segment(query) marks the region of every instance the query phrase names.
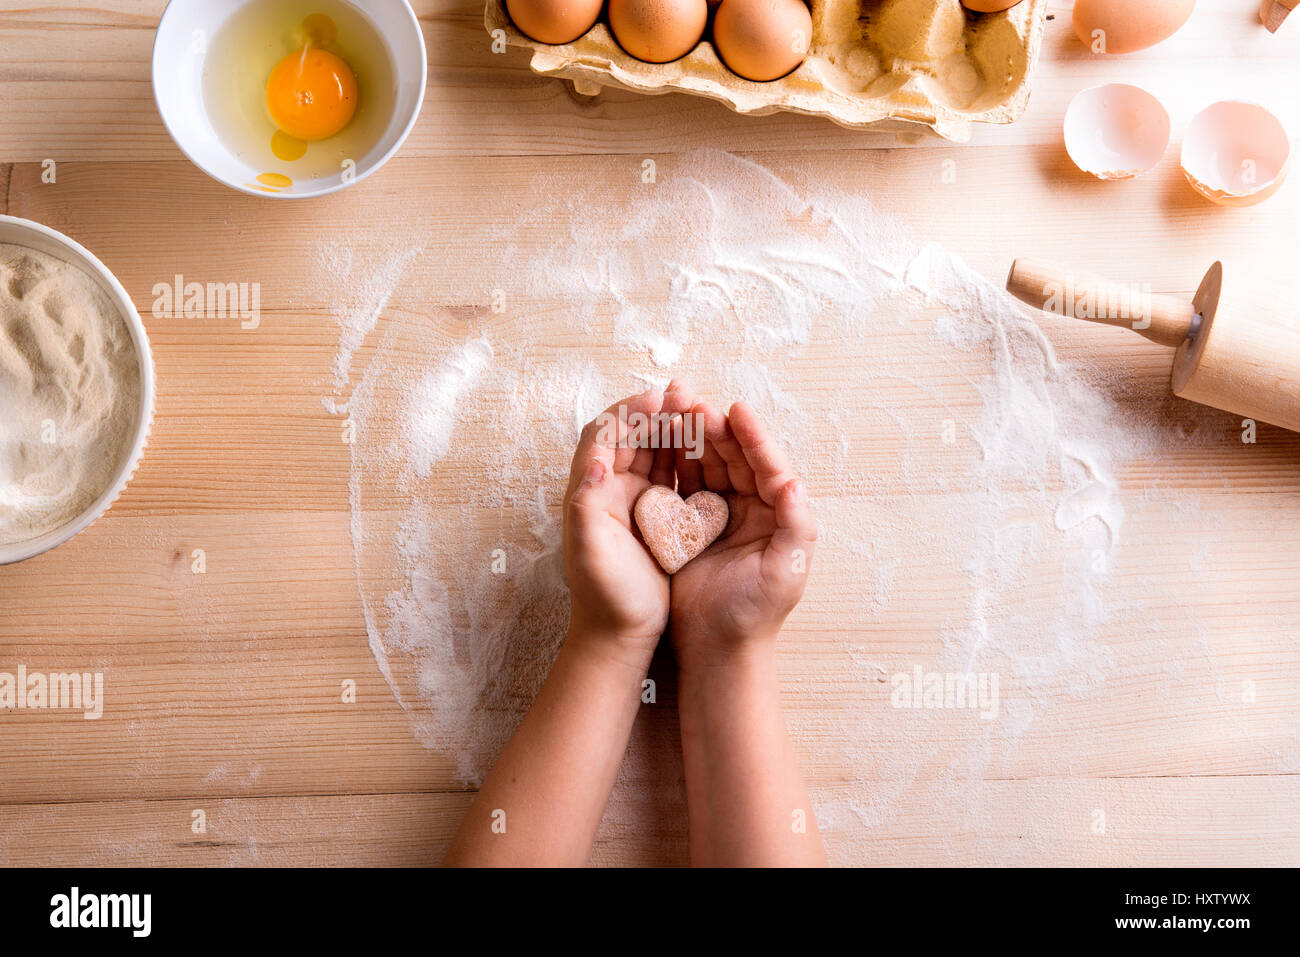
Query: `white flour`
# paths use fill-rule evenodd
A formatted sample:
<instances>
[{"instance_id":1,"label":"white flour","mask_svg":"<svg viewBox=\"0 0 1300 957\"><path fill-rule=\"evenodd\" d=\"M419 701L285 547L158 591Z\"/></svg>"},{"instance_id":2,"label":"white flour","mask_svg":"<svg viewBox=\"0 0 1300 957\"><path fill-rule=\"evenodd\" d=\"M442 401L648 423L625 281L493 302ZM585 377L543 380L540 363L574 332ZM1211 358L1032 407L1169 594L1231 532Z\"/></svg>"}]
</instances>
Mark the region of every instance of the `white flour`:
<instances>
[{"instance_id":1,"label":"white flour","mask_svg":"<svg viewBox=\"0 0 1300 957\"><path fill-rule=\"evenodd\" d=\"M138 422L140 380L137 354L128 327L110 299L77 267L24 247L0 243L0 427L0 543L26 542L68 524L109 488L129 451L131 435Z\"/></svg>"},{"instance_id":2,"label":"white flour","mask_svg":"<svg viewBox=\"0 0 1300 957\"><path fill-rule=\"evenodd\" d=\"M492 347L485 338L477 338L455 349L444 365L428 372L417 385L404 406L402 437L409 455L409 465L419 479L428 478L434 466L449 451L460 404L477 384L482 372L493 357Z\"/></svg>"},{"instance_id":3,"label":"white flour","mask_svg":"<svg viewBox=\"0 0 1300 957\"><path fill-rule=\"evenodd\" d=\"M1100 633L1142 610L1104 600L1109 570L1123 539L1126 504L1113 473L1117 464L1168 440L1156 416L1130 414L1103 389L1060 364L1038 327L1003 293L938 246L919 244L860 197L810 187L797 191L761 166L724 153L702 152L681 157L633 193L541 180L486 246L465 242L477 281L464 289L439 274L434 284L443 309L405 293L397 280L418 260L398 236L376 262L339 268L382 278L343 314L336 397L326 402L356 424L350 488L358 578L376 659L426 747L452 755L464 780L478 781L532 697L567 623L557 512L578 427L613 400L680 372L718 403L746 398L771 422L811 485L824 532L808 597L797 615L823 635L805 673L787 673L791 725L802 747L845 784L818 788L819 818L830 835L888 822L914 787L959 803L968 821L982 810L967 783L1015 765L1016 744L1040 722L1068 721L1042 704L1049 693L1093 694L1114 664ZM997 671L1003 678L1002 720L985 724L951 712L891 710L887 677L918 663L937 670ZM642 724L607 818L607 834L652 810L651 792L676 794L676 770L649 766ZM545 341L531 330L541 314L552 336L562 315L564 335ZM356 359L373 330L374 357ZM619 362L592 342L627 350Z\"/></svg>"}]
</instances>

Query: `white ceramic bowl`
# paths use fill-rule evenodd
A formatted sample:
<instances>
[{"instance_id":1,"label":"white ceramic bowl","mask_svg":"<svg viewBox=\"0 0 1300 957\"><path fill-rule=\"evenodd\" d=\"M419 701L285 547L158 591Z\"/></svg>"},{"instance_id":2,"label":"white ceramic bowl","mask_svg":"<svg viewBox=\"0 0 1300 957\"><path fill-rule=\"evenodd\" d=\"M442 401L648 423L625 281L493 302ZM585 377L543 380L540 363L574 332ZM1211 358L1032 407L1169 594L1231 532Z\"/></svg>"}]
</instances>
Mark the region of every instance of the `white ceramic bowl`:
<instances>
[{"instance_id":1,"label":"white ceramic bowl","mask_svg":"<svg viewBox=\"0 0 1300 957\"><path fill-rule=\"evenodd\" d=\"M140 403L138 418L130 438L130 449L109 486L85 511L68 523L39 537L12 544L0 543L0 565L10 564L44 553L67 541L82 531L108 510L130 481L142 457L152 424L155 400L155 370L145 327L128 294L111 272L91 253L72 239L46 226L24 219L0 215L0 243L23 246L76 266L89 276L117 307L130 332L139 363Z\"/></svg>"},{"instance_id":2,"label":"white ceramic bowl","mask_svg":"<svg viewBox=\"0 0 1300 957\"><path fill-rule=\"evenodd\" d=\"M245 194L280 199L301 199L333 193L365 178L383 165L397 152L416 122L422 105L427 77L427 57L420 25L407 0L366 0L365 4L344 0L371 23L386 43L395 74L396 94L393 110L381 138L367 154L356 159L356 167L347 178L341 170L328 176L302 180L281 191L266 192L250 185L263 170L250 167L220 140L207 113L203 91L204 62L207 44L195 40L214 36L233 13L249 3L268 3L276 0L170 0L158 26L153 53L152 74L155 99L162 118L174 141L193 163L213 178Z\"/></svg>"}]
</instances>

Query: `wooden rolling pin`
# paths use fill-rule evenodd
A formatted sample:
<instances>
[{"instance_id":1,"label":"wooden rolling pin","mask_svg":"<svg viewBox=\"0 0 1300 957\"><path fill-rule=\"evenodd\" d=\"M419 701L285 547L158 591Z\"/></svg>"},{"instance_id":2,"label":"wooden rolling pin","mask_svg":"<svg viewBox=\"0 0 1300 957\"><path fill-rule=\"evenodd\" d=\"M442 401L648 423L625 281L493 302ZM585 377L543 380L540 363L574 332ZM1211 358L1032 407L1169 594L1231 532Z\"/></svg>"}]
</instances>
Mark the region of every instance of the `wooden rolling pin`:
<instances>
[{"instance_id":1,"label":"wooden rolling pin","mask_svg":"<svg viewBox=\"0 0 1300 957\"><path fill-rule=\"evenodd\" d=\"M1270 32L1276 33L1290 13L1300 6L1300 0L1263 0L1260 14L1261 20Z\"/></svg>"},{"instance_id":2,"label":"wooden rolling pin","mask_svg":"<svg viewBox=\"0 0 1300 957\"><path fill-rule=\"evenodd\" d=\"M1152 341L1176 349L1172 373L1172 391L1180 397L1300 433L1300 304L1292 295L1216 262L1207 272L1192 300L1147 293L1141 285L1115 283L1099 276L1040 261L1021 259L1014 262L1007 280L1008 292L1032 307L1060 315L1132 329Z\"/></svg>"}]
</instances>

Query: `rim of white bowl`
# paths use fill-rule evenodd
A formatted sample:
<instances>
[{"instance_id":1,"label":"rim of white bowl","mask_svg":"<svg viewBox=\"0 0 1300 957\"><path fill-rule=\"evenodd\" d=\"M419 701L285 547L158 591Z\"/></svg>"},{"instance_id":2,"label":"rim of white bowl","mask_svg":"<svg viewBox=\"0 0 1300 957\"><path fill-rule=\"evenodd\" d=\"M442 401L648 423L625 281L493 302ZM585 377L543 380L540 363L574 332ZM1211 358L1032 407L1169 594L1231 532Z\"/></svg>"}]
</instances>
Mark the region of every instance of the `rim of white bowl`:
<instances>
[{"instance_id":1,"label":"rim of white bowl","mask_svg":"<svg viewBox=\"0 0 1300 957\"><path fill-rule=\"evenodd\" d=\"M410 26L419 38L420 76L416 100L407 123L391 147L369 168L360 172L351 180L304 192L267 192L234 182L217 174L190 152L175 131L162 108L158 87L158 70L159 41L168 15L182 4L193 0L169 0L156 28L154 42L151 51L151 87L154 97L156 110L174 143L192 164L215 181L246 195L272 200L298 200L316 198L339 192L363 181L386 164L404 144L419 118L425 97L428 78L428 58L422 31L418 18L408 0L398 0L406 12ZM369 19L364 9L358 4L352 4L358 11Z\"/></svg>"},{"instance_id":2,"label":"rim of white bowl","mask_svg":"<svg viewBox=\"0 0 1300 957\"><path fill-rule=\"evenodd\" d=\"M144 323L125 289L110 270L90 251L63 233L31 220L0 214L0 225L17 227L19 231L43 237L68 253L66 261L80 268L100 285L117 307L131 334L137 357L140 377L139 416L128 455L123 459L113 480L97 499L75 518L53 530L32 539L8 544L0 543L0 566L17 563L45 553L63 544L83 531L109 510L133 478L143 456L151 431L155 409L156 381L153 357ZM9 239L0 239L46 254L41 248Z\"/></svg>"}]
</instances>

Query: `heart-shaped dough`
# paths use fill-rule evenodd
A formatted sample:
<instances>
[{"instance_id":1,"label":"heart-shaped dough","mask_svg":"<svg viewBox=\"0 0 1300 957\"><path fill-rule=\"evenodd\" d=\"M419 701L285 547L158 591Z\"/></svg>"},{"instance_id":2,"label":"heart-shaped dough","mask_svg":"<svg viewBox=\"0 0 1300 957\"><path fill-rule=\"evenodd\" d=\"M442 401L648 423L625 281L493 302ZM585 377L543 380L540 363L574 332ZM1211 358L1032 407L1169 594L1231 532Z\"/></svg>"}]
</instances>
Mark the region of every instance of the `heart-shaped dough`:
<instances>
[{"instance_id":1,"label":"heart-shaped dough","mask_svg":"<svg viewBox=\"0 0 1300 957\"><path fill-rule=\"evenodd\" d=\"M724 497L712 492L700 491L683 500L672 489L657 485L649 487L638 499L634 509L635 521L647 546L665 572L673 574L704 550L724 532L729 519L729 509Z\"/></svg>"}]
</instances>

